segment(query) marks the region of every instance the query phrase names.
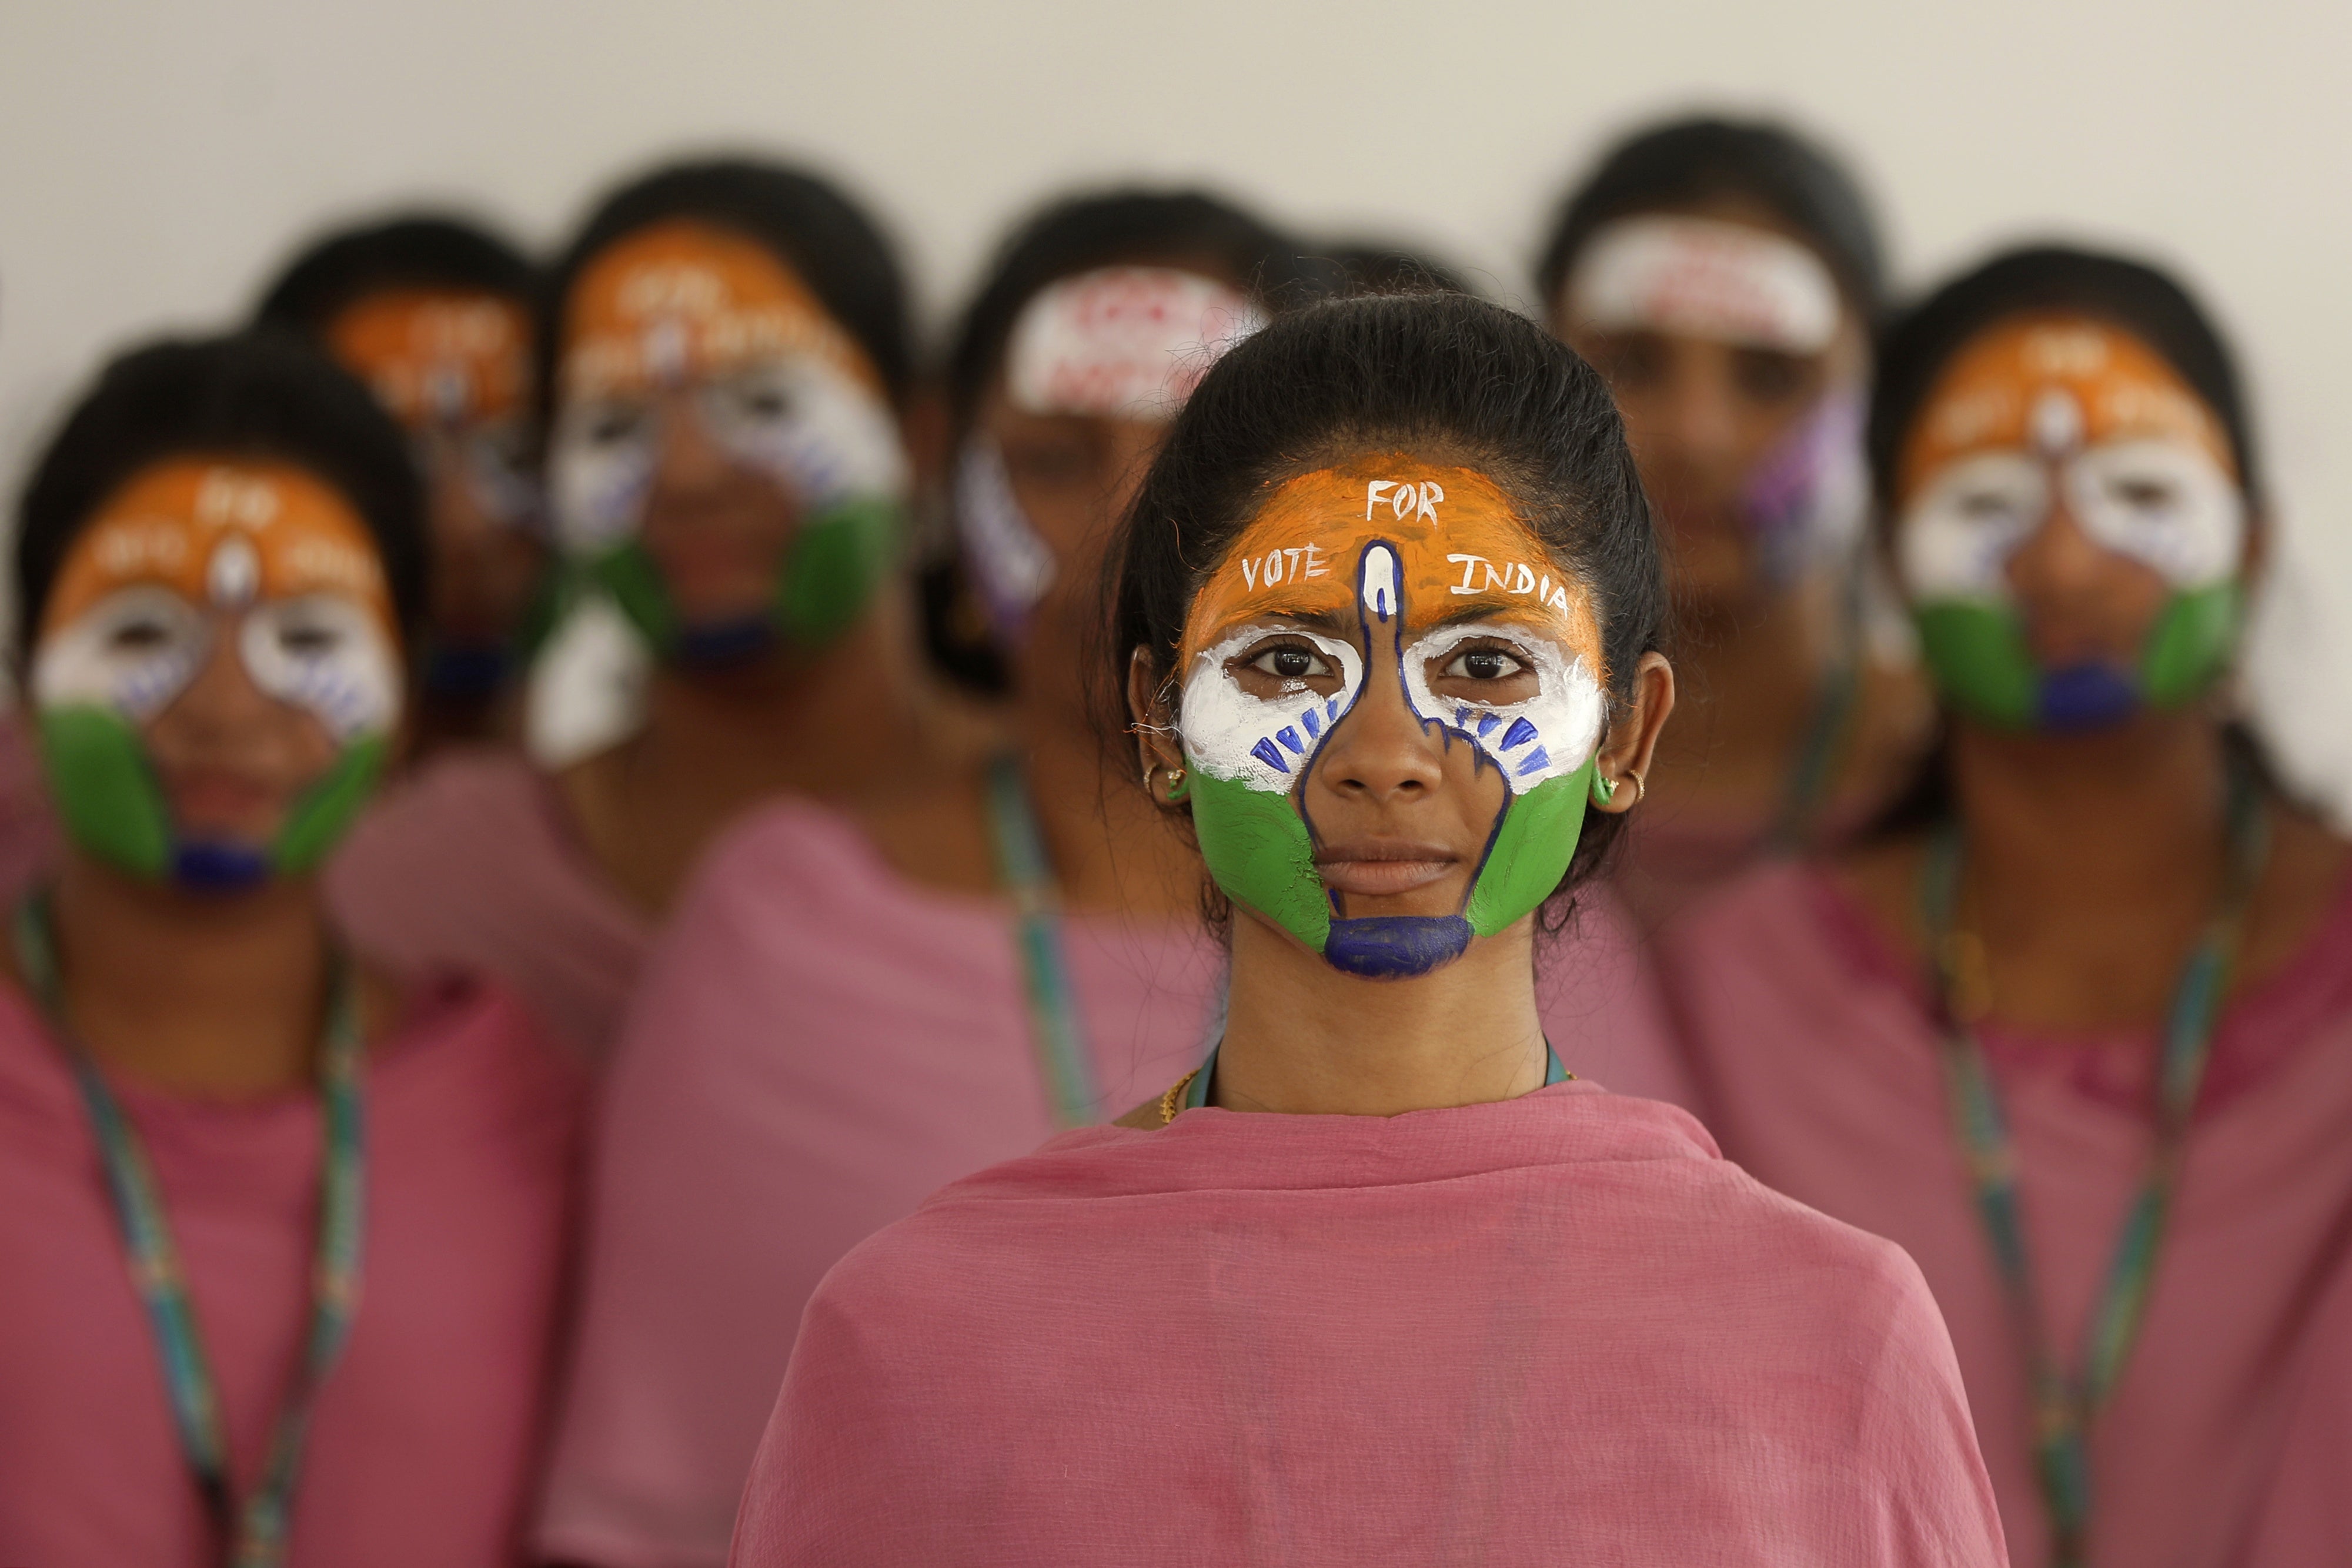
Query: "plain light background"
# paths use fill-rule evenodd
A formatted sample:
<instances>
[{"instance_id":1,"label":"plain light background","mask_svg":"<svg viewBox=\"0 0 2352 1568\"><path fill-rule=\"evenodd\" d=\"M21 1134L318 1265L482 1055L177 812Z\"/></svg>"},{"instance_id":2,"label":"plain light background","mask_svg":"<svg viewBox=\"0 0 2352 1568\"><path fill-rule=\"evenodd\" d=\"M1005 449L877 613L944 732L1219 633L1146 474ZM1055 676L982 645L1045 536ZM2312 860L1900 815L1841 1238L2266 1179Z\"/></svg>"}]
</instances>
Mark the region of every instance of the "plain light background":
<instances>
[{"instance_id":1,"label":"plain light background","mask_svg":"<svg viewBox=\"0 0 2352 1568\"><path fill-rule=\"evenodd\" d=\"M12 502L28 450L106 349L149 332L220 324L242 311L289 246L327 223L420 200L469 206L537 245L555 242L603 183L666 153L741 146L800 156L847 181L898 235L932 324L954 308L997 235L1024 208L1067 185L1127 176L1208 181L1316 234L1368 233L1421 246L1469 269L1493 295L1524 303L1526 269L1552 202L1610 134L1654 113L1706 106L1785 113L1848 155L1879 202L1901 282L1919 286L2011 238L2058 235L2129 247L2178 265L2233 331L2253 389L2281 526L2252 665L2252 699L2296 778L2352 809L2352 7L2338 0L1984 0L1931 6L1892 0L1496 0L1437 5L1391 0L1202 0L1152 5L1089 1L802 0L0 0L0 480Z\"/></svg>"}]
</instances>

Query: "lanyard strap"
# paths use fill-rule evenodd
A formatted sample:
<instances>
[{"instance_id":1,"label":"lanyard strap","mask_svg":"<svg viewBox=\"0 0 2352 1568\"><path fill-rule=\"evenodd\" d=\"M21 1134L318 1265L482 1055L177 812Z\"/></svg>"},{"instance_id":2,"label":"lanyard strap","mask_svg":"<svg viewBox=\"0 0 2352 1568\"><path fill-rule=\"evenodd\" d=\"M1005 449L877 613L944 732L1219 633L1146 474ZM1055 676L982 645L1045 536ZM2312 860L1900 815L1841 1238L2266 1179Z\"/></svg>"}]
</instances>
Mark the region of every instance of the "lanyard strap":
<instances>
[{"instance_id":1,"label":"lanyard strap","mask_svg":"<svg viewBox=\"0 0 2352 1568\"><path fill-rule=\"evenodd\" d=\"M988 812L1001 881L1013 905L1016 945L1021 957L1034 1041L1047 1097L1057 1122L1064 1127L1085 1126L1097 1118L1101 1105L1070 979L1056 890L1018 757L1005 752L991 759L986 780Z\"/></svg>"},{"instance_id":2,"label":"lanyard strap","mask_svg":"<svg viewBox=\"0 0 2352 1568\"><path fill-rule=\"evenodd\" d=\"M2053 1568L2074 1568L2084 1560L2093 1501L2087 1431L2123 1374L2143 1318L2245 911L2268 848L2258 789L2243 770L2233 768L2228 786L2229 859L2223 897L2184 967L2164 1029L2153 1099L2154 1146L2147 1172L2116 1241L2104 1286L2088 1322L2080 1374L2071 1372L2043 1331L2019 1187L2020 1165L1989 1059L1971 1024L1985 1004L1980 950L1954 925L1965 852L1958 823L1947 824L1931 843L1921 887L1951 1115L2020 1342L2028 1348L2037 1470L2053 1534Z\"/></svg>"},{"instance_id":3,"label":"lanyard strap","mask_svg":"<svg viewBox=\"0 0 2352 1568\"><path fill-rule=\"evenodd\" d=\"M338 960L318 1068L325 1133L319 1219L311 1270L311 1309L299 1375L276 1419L260 1482L240 1510L235 1503L216 1384L205 1352L164 1206L144 1146L95 1062L69 1032L47 905L37 896L18 905L15 932L18 967L66 1050L100 1150L135 1288L142 1300L160 1351L182 1449L232 1568L272 1568L282 1562L307 1424L316 1396L343 1347L360 1296L364 1196L362 1076L364 1053L355 983L348 965Z\"/></svg>"},{"instance_id":4,"label":"lanyard strap","mask_svg":"<svg viewBox=\"0 0 2352 1568\"><path fill-rule=\"evenodd\" d=\"M1206 1107L1215 1069L1218 1048L1213 1045L1201 1067L1192 1073L1185 1082L1180 1103L1173 1109L1192 1109ZM1545 1087L1569 1081L1575 1076L1567 1070L1547 1038L1546 1041L1547 1065Z\"/></svg>"},{"instance_id":5,"label":"lanyard strap","mask_svg":"<svg viewBox=\"0 0 2352 1568\"><path fill-rule=\"evenodd\" d=\"M1780 797L1763 839L1768 852L1783 853L1800 851L1811 843L1832 793L1837 765L1843 758L1862 703L1866 577L1858 566L1851 571L1840 598L1840 652L1836 662L1815 690L1799 749L1783 781Z\"/></svg>"}]
</instances>

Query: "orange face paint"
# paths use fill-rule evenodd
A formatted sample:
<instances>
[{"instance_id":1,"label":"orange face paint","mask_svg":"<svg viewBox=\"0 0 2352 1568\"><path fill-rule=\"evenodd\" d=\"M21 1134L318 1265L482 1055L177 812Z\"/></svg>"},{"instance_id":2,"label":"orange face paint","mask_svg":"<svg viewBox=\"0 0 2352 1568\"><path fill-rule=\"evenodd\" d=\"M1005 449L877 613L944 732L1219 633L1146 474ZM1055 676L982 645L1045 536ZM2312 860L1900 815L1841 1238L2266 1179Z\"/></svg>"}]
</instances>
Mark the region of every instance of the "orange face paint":
<instances>
[{"instance_id":1,"label":"orange face paint","mask_svg":"<svg viewBox=\"0 0 2352 1568\"><path fill-rule=\"evenodd\" d=\"M45 638L121 589L149 584L167 588L194 605L228 606L320 593L341 594L363 605L387 636L397 624L373 537L345 501L325 484L299 467L270 463L220 463L191 458L163 462L142 472L108 501L93 522L78 537L59 571L42 617Z\"/></svg>"},{"instance_id":2,"label":"orange face paint","mask_svg":"<svg viewBox=\"0 0 2352 1568\"><path fill-rule=\"evenodd\" d=\"M1559 643L1596 674L1602 670L1600 630L1584 585L1560 570L1499 487L1476 469L1431 465L1400 455L1382 455L1293 478L1275 491L1199 593L1185 625L1181 668L1243 625L1260 620L1331 619L1352 623L1358 595L1357 569L1366 545L1377 539L1393 544L1402 561L1407 632L1467 618L1518 624Z\"/></svg>"},{"instance_id":3,"label":"orange face paint","mask_svg":"<svg viewBox=\"0 0 2352 1568\"><path fill-rule=\"evenodd\" d=\"M2233 479L2238 476L2229 442L2203 402L2168 362L2132 334L2088 317L2049 315L2022 318L1988 331L1952 359L1922 407L1897 463L1897 504L1906 504L1924 482L1956 459L2001 449L2053 451L2137 439L2172 441L2199 447Z\"/></svg>"},{"instance_id":4,"label":"orange face paint","mask_svg":"<svg viewBox=\"0 0 2352 1568\"><path fill-rule=\"evenodd\" d=\"M761 244L715 225L683 220L652 225L623 237L591 260L573 287L565 313L561 378L566 398L631 392L717 376L756 361L815 354L878 395L882 382L866 354L832 319L801 278Z\"/></svg>"},{"instance_id":5,"label":"orange face paint","mask_svg":"<svg viewBox=\"0 0 2352 1568\"><path fill-rule=\"evenodd\" d=\"M326 329L327 345L336 360L369 383L381 402L405 426L452 425L509 418L528 405L530 373L530 320L521 304L491 294L422 289L392 289L362 298L336 316Z\"/></svg>"}]
</instances>

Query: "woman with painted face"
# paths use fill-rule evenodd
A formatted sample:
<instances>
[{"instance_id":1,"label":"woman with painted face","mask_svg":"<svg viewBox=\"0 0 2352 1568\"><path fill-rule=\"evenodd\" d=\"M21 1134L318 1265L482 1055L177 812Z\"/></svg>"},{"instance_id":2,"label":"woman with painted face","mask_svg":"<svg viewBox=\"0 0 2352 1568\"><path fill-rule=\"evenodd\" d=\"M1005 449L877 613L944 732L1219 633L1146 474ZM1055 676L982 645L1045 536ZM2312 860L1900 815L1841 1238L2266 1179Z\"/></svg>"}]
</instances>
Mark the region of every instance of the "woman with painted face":
<instances>
[{"instance_id":1,"label":"woman with painted face","mask_svg":"<svg viewBox=\"0 0 2352 1568\"><path fill-rule=\"evenodd\" d=\"M405 653L426 606L423 501L400 434L357 382L282 337L161 343L115 361L52 440L22 499L16 561L28 696L68 844L55 875L14 912L0 993L0 1561L42 1564L509 1563L534 1470L565 1266L581 1087L576 1069L501 994L467 985L404 992L352 963L327 920L316 870L362 805L404 720Z\"/></svg>"},{"instance_id":2,"label":"woman with painted face","mask_svg":"<svg viewBox=\"0 0 2352 1568\"><path fill-rule=\"evenodd\" d=\"M982 612L1005 697L1006 751L846 816L803 803L776 803L726 835L654 958L611 1072L583 1322L541 1542L550 1557L619 1567L724 1561L735 1508L809 1292L845 1251L948 1181L1118 1111L1198 1056L1214 1003L1215 956L1198 933L1193 865L1142 800L1103 777L1082 681L1102 548L1192 382L1225 345L1256 329L1302 275L1290 243L1255 218L1199 193L1115 191L1055 203L1013 235L961 325L947 374L961 579Z\"/></svg>"},{"instance_id":3,"label":"woman with painted face","mask_svg":"<svg viewBox=\"0 0 2352 1568\"><path fill-rule=\"evenodd\" d=\"M2155 1565L2218 1562L2273 1467L2276 1416L2319 1278L2352 1218L2352 925L2345 844L2275 789L2221 697L2261 539L2262 492L2245 411L2226 348L2203 311L2168 277L2129 259L2046 248L2007 254L1937 290L1885 339L1869 432L1888 549L1947 715L1948 740L1910 800L1874 839L1824 864L1761 870L1671 935L1664 953L1713 1130L1746 1168L1797 1199L1900 1243L1923 1268L1951 1328L2016 1563Z\"/></svg>"},{"instance_id":4,"label":"woman with painted face","mask_svg":"<svg viewBox=\"0 0 2352 1568\"><path fill-rule=\"evenodd\" d=\"M953 1184L849 1255L812 1299L737 1527L735 1563L1577 1561L1998 1564L2000 1541L1948 1345L1916 1271L1896 1249L1776 1197L1724 1161L1685 1112L1574 1079L1584 1041L1546 1038L1536 1007L1532 931L1540 906L1587 885L1615 836L1673 701L1657 548L1620 422L1597 375L1534 324L1477 300L1433 296L1330 301L1273 321L1208 372L1152 466L1117 542L1116 681L1154 807L1188 821L1231 922L1231 1005L1215 1051L1114 1126L1068 1132L1033 1155Z\"/></svg>"},{"instance_id":5,"label":"woman with painted face","mask_svg":"<svg viewBox=\"0 0 2352 1568\"><path fill-rule=\"evenodd\" d=\"M899 560L908 472L898 423L910 361L899 273L877 228L830 184L765 163L676 165L628 184L603 202L554 270L540 340L553 531L566 563L570 607L534 673L534 746L551 775L510 756L456 758L404 789L362 828L335 873L337 902L362 946L404 969L481 965L515 986L564 1039L593 1058L606 1052L646 946L690 866L717 831L750 804L779 792L855 799L943 766Z\"/></svg>"},{"instance_id":6,"label":"woman with painted face","mask_svg":"<svg viewBox=\"0 0 2352 1568\"><path fill-rule=\"evenodd\" d=\"M308 247L267 290L257 313L260 323L290 329L315 343L368 385L408 434L427 487L434 594L425 630L420 688L412 720L412 753L455 742L501 739L513 729L511 672L517 645L547 565L543 518L530 462L536 450L532 323L534 268L513 246L473 222L415 214L337 232Z\"/></svg>"},{"instance_id":7,"label":"woman with painted face","mask_svg":"<svg viewBox=\"0 0 2352 1568\"><path fill-rule=\"evenodd\" d=\"M1884 615L1874 617L1861 542L1867 503L1860 434L1881 277L1879 247L1868 206L1846 172L1819 149L1777 125L1696 119L1649 129L1621 142L1563 203L1538 271L1552 328L1602 371L1616 397L1666 543L1685 697L1683 718L1664 739L1647 821L1619 880L1653 930L1761 852L1787 852L1859 825L1895 785L1924 738L1928 712L1906 658L1888 652Z\"/></svg>"}]
</instances>

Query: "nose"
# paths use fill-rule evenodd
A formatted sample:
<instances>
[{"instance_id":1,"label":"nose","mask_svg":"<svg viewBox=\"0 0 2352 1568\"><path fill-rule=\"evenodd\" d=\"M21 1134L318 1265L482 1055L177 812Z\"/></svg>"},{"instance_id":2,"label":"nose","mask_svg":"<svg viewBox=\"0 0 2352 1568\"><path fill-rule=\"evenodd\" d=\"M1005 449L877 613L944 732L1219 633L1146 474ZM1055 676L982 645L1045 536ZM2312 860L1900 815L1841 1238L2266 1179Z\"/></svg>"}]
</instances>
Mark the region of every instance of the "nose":
<instances>
[{"instance_id":1,"label":"nose","mask_svg":"<svg viewBox=\"0 0 2352 1568\"><path fill-rule=\"evenodd\" d=\"M733 467L732 456L713 436L689 397L675 392L665 396L659 405L657 443L652 487L655 497L671 498L705 495L724 486Z\"/></svg>"},{"instance_id":2,"label":"nose","mask_svg":"<svg viewBox=\"0 0 2352 1568\"><path fill-rule=\"evenodd\" d=\"M2095 592L2111 572L2109 553L2086 532L2062 498L2054 498L2048 516L2013 551L2005 566L2009 581L2021 601L2028 604L2063 603L2078 596Z\"/></svg>"},{"instance_id":3,"label":"nose","mask_svg":"<svg viewBox=\"0 0 2352 1568\"><path fill-rule=\"evenodd\" d=\"M1685 343L1675 343L1669 359L1670 373L1658 403L1654 440L1659 455L1706 471L1736 458L1739 444L1739 423L1733 402L1727 349L1703 355Z\"/></svg>"},{"instance_id":4,"label":"nose","mask_svg":"<svg viewBox=\"0 0 2352 1568\"><path fill-rule=\"evenodd\" d=\"M1375 622L1363 687L1353 705L1331 729L1308 779L1307 789L1354 802L1400 806L1414 804L1433 795L1443 783L1445 741L1442 727L1415 714L1406 698L1391 627L1402 622L1402 611L1387 627Z\"/></svg>"},{"instance_id":5,"label":"nose","mask_svg":"<svg viewBox=\"0 0 2352 1568\"><path fill-rule=\"evenodd\" d=\"M216 619L211 646L203 664L172 706L173 717L197 737L220 740L247 733L251 727L268 722L276 706L275 700L257 687L246 666L238 645L242 622L233 617Z\"/></svg>"}]
</instances>

